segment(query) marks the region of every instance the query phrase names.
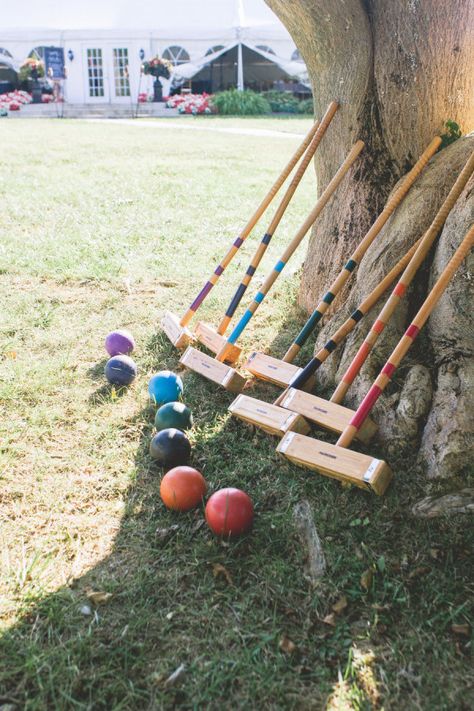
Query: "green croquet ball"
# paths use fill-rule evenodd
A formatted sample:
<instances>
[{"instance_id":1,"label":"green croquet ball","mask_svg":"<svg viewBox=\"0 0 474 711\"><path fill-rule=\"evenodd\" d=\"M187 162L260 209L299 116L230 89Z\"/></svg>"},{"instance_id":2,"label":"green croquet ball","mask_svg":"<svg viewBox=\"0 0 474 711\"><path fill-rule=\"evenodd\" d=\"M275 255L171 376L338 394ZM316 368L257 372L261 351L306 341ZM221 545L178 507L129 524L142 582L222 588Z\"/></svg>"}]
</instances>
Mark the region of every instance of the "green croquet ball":
<instances>
[{"instance_id":1,"label":"green croquet ball","mask_svg":"<svg viewBox=\"0 0 474 711\"><path fill-rule=\"evenodd\" d=\"M155 417L155 426L158 431L168 428L175 428L181 430L186 430L191 428L193 424L193 419L191 411L187 406L180 402L174 401L162 405L158 410Z\"/></svg>"}]
</instances>

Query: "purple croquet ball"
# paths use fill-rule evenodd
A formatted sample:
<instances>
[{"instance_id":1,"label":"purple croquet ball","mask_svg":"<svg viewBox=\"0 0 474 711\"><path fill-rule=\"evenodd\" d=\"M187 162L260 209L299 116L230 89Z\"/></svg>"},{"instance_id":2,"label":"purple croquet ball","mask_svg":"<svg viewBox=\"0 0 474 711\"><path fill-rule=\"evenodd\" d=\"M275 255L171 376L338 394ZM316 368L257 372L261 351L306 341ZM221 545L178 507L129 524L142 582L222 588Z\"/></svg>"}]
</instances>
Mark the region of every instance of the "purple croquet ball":
<instances>
[{"instance_id":1,"label":"purple croquet ball","mask_svg":"<svg viewBox=\"0 0 474 711\"><path fill-rule=\"evenodd\" d=\"M113 356L122 354L127 355L133 351L135 347L135 342L131 333L127 330L123 329L119 329L108 334L105 340L105 347L110 356Z\"/></svg>"}]
</instances>

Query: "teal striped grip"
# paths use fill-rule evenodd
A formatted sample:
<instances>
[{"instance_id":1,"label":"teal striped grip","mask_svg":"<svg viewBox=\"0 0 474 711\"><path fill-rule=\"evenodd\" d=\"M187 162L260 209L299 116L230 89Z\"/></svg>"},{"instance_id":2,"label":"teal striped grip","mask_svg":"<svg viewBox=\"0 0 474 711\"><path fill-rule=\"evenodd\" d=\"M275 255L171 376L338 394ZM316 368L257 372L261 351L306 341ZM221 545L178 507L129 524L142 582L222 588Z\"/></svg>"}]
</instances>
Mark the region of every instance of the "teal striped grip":
<instances>
[{"instance_id":1,"label":"teal striped grip","mask_svg":"<svg viewBox=\"0 0 474 711\"><path fill-rule=\"evenodd\" d=\"M273 270L280 273L283 269L286 263L280 260L279 260L275 266Z\"/></svg>"},{"instance_id":2,"label":"teal striped grip","mask_svg":"<svg viewBox=\"0 0 474 711\"><path fill-rule=\"evenodd\" d=\"M302 347L322 317L324 315L316 309L307 321L295 340L295 344Z\"/></svg>"}]
</instances>

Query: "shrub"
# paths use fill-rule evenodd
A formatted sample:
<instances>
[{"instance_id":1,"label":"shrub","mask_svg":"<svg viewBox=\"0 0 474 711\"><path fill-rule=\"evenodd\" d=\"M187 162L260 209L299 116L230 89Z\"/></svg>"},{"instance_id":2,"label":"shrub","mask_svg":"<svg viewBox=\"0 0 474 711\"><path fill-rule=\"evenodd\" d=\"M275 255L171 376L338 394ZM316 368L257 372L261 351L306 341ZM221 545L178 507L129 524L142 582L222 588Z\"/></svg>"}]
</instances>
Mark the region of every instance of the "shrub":
<instances>
[{"instance_id":1,"label":"shrub","mask_svg":"<svg viewBox=\"0 0 474 711\"><path fill-rule=\"evenodd\" d=\"M238 91L234 89L230 89L216 94L213 99L213 104L216 108L219 114L226 115L257 115L269 113L271 112L270 104L262 95L250 90Z\"/></svg>"},{"instance_id":2,"label":"shrub","mask_svg":"<svg viewBox=\"0 0 474 711\"><path fill-rule=\"evenodd\" d=\"M299 101L292 94L279 91L269 91L264 94L271 107L272 112L278 113L282 112L289 113L295 113L299 112Z\"/></svg>"},{"instance_id":3,"label":"shrub","mask_svg":"<svg viewBox=\"0 0 474 711\"><path fill-rule=\"evenodd\" d=\"M314 99L310 98L309 99L301 100L299 103L298 108L298 112L304 114L314 114L314 105L313 100Z\"/></svg>"}]
</instances>

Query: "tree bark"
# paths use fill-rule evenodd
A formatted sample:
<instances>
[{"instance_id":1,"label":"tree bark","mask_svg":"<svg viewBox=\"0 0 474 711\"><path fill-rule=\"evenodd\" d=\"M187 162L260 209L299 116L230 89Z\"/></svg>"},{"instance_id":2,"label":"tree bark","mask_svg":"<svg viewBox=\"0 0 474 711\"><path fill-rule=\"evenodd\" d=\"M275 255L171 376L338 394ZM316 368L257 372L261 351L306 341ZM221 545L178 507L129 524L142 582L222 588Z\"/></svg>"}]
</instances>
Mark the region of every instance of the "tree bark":
<instances>
[{"instance_id":1,"label":"tree bark","mask_svg":"<svg viewBox=\"0 0 474 711\"><path fill-rule=\"evenodd\" d=\"M474 42L474 4L468 0L335 0L265 0L287 26L307 64L313 87L316 115L320 115L331 99L338 99L342 105L317 153L315 164L320 193L357 137L366 141L366 149L313 230L303 271L298 301L310 313L382 207L398 179L411 167L435 134L443 133L446 120L457 121L465 135L474 128ZM433 478L473 473L474 435L471 414L474 409L474 317L472 307L472 255L458 272L392 386L375 410L381 439L391 463L407 456ZM334 303L332 324L326 322L316 340L319 348L373 286L427 228L474 146L474 139L459 140L435 156L369 250L356 275ZM346 404L355 407L426 295L430 283L439 274L474 219L474 194L472 178L446 223L434 255L423 266L392 321L350 391ZM319 371L323 384L332 389L341 377L379 310L378 306Z\"/></svg>"},{"instance_id":2,"label":"tree bark","mask_svg":"<svg viewBox=\"0 0 474 711\"><path fill-rule=\"evenodd\" d=\"M324 189L353 142L359 137L366 142L365 150L329 208L325 212L313 232L303 273L300 295L300 304L310 310L324 291L328 279L335 273L338 264L366 231L381 208L396 180L410 168L435 134L442 131L447 119L458 121L465 133L474 128L474 73L472 69L474 61L474 4L468 0L339 0L266 0L291 33L307 65L313 89L316 116L320 115L332 99L340 100L341 107L325 140L318 150L315 161L319 193Z\"/></svg>"}]
</instances>

